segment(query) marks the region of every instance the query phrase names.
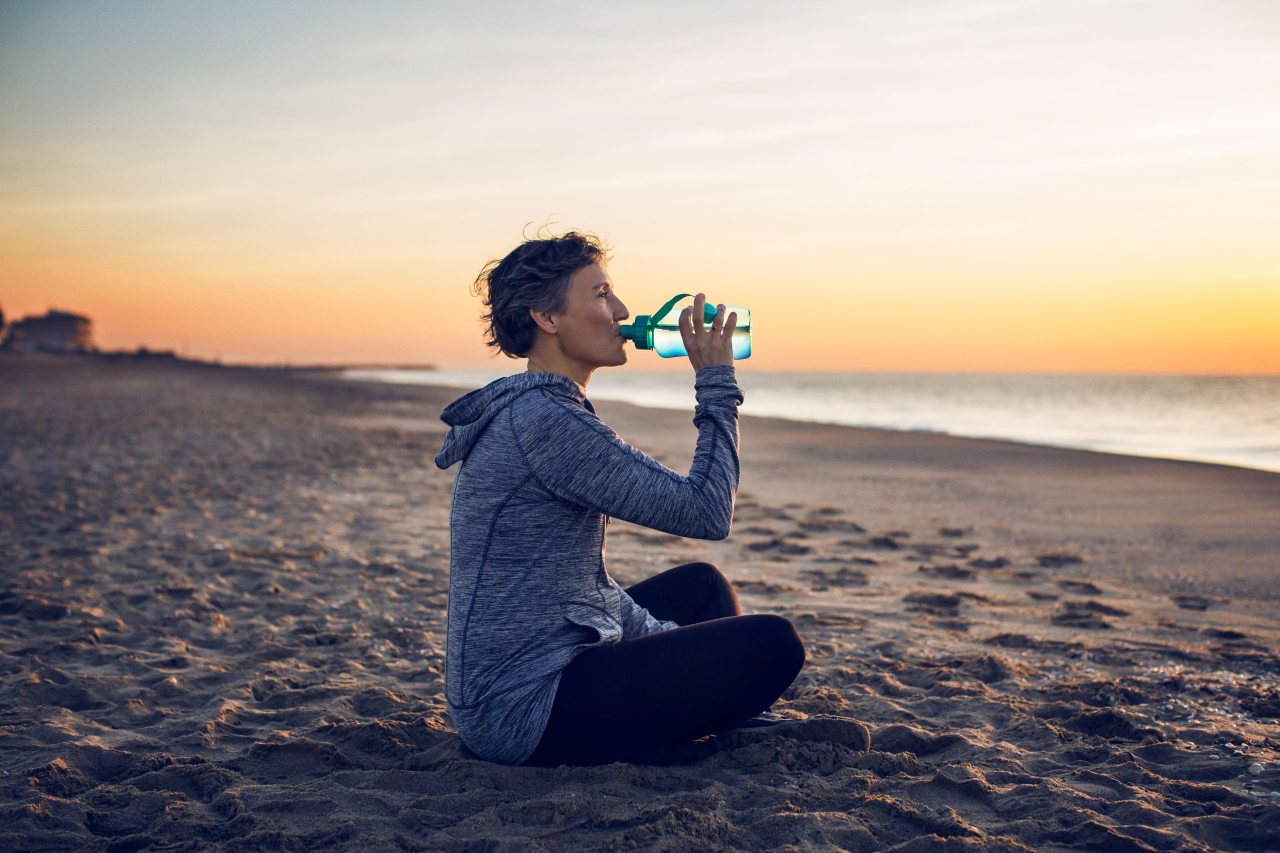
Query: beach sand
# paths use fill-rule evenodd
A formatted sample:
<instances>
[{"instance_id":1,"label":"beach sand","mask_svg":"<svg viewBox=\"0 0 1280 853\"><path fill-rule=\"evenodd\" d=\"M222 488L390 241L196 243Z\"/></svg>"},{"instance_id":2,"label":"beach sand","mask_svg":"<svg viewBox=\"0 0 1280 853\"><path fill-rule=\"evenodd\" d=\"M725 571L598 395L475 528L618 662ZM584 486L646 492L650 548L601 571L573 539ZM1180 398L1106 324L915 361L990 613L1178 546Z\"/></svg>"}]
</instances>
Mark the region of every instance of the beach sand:
<instances>
[{"instance_id":1,"label":"beach sand","mask_svg":"<svg viewBox=\"0 0 1280 853\"><path fill-rule=\"evenodd\" d=\"M794 717L833 713L865 721L873 732L869 753L826 742L733 734L659 751L642 762L593 768L513 769L476 760L452 732L442 693L451 477L431 464L445 431L436 416L457 390L349 383L322 372L224 368L169 361L10 357L0 360L0 771L0 838L10 851L509 850L1183 851L1280 849L1280 474L957 438L743 418L742 488L732 537L715 543L679 539L614 520L609 533L609 568L623 585L693 559L714 561L737 585L745 611L785 614L805 637L810 662L775 710ZM626 439L677 468L687 465L695 437L689 414L601 402L599 412Z\"/></svg>"}]
</instances>

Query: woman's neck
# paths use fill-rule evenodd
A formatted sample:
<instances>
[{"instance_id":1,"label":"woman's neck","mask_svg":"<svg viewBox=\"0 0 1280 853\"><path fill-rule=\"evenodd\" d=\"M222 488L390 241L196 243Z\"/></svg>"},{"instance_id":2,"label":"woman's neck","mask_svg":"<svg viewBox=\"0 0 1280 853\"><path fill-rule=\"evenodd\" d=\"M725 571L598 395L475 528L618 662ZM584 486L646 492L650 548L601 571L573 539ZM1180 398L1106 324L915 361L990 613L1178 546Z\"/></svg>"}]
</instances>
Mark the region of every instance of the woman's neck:
<instances>
[{"instance_id":1,"label":"woman's neck","mask_svg":"<svg viewBox=\"0 0 1280 853\"><path fill-rule=\"evenodd\" d=\"M593 372L593 368L569 362L568 359L549 357L545 354L532 354L528 356L526 373L550 373L564 376L574 381L585 395L586 387Z\"/></svg>"}]
</instances>

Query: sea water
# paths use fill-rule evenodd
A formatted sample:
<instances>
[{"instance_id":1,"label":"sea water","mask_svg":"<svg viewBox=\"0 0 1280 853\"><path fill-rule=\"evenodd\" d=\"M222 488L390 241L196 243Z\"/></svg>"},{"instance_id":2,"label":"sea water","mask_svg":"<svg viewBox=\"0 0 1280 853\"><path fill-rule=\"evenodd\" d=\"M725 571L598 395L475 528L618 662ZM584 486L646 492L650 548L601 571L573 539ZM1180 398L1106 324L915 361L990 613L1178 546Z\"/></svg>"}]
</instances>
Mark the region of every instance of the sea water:
<instances>
[{"instance_id":1,"label":"sea water","mask_svg":"<svg viewBox=\"0 0 1280 853\"><path fill-rule=\"evenodd\" d=\"M738 370L738 380L746 395L743 414L855 426L931 432L1136 455L1221 463L1280 472L1280 377L1251 377L974 374L769 373ZM597 370L587 392L592 399L625 401L644 406L691 410L694 404L691 373L641 371L630 367ZM514 371L471 371L351 370L345 375L355 379L474 388Z\"/></svg>"}]
</instances>

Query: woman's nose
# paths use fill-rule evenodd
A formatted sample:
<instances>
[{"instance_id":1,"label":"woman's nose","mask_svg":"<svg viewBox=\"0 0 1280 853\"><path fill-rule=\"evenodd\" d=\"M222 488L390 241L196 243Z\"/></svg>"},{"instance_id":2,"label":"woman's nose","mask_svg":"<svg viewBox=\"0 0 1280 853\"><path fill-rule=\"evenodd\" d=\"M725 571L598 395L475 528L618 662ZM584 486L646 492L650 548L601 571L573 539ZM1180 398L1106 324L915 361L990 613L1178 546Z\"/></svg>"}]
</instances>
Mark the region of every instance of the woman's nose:
<instances>
[{"instance_id":1,"label":"woman's nose","mask_svg":"<svg viewBox=\"0 0 1280 853\"><path fill-rule=\"evenodd\" d=\"M614 320L620 322L629 318L629 312L625 304L620 301L622 300L616 300L616 303L614 311Z\"/></svg>"}]
</instances>

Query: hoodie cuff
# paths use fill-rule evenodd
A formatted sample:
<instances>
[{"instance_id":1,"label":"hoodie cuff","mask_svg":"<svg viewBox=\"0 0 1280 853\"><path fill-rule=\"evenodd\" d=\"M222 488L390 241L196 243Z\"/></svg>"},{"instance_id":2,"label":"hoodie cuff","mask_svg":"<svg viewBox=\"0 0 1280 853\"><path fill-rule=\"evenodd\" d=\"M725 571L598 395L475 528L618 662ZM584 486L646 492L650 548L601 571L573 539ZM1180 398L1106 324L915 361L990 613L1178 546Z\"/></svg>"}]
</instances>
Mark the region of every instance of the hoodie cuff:
<instances>
[{"instance_id":1,"label":"hoodie cuff","mask_svg":"<svg viewBox=\"0 0 1280 853\"><path fill-rule=\"evenodd\" d=\"M744 394L736 383L736 376L734 367L727 365L706 365L698 371L695 378L695 393L698 404L703 405L719 403L731 403L739 406L744 401Z\"/></svg>"}]
</instances>

